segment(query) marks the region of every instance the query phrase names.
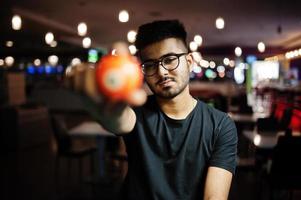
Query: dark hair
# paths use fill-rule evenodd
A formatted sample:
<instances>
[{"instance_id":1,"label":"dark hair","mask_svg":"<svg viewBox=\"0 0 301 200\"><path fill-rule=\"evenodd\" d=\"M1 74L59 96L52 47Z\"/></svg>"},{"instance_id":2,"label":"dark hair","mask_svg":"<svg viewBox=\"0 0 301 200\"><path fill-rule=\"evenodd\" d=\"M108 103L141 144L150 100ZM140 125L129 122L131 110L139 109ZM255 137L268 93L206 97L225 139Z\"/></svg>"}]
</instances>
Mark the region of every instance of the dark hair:
<instances>
[{"instance_id":1,"label":"dark hair","mask_svg":"<svg viewBox=\"0 0 301 200\"><path fill-rule=\"evenodd\" d=\"M138 30L136 38L135 45L138 50L138 51L151 44L169 38L177 38L183 41L184 45L187 46L186 41L187 34L183 25L180 21L176 20L159 20L161 21L156 21L149 23L141 25Z\"/></svg>"}]
</instances>

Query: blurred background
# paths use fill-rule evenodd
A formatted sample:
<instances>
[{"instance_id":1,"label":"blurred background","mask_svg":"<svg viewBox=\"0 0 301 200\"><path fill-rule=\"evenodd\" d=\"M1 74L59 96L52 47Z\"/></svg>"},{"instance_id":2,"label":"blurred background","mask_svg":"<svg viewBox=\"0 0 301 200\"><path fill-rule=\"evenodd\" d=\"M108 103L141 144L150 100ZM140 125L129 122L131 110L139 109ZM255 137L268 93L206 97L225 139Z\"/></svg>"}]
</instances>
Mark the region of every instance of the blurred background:
<instances>
[{"instance_id":1,"label":"blurred background","mask_svg":"<svg viewBox=\"0 0 301 200\"><path fill-rule=\"evenodd\" d=\"M178 19L184 23L188 33L187 42L195 60L193 71L191 75L190 88L192 95L214 107L227 113L236 123L239 139L237 161L237 171L232 183L229 199L301 199L301 166L298 160L301 150L301 11L301 2L296 0L268 0L264 1L236 0L171 1L145 0L110 1L98 0L46 0L42 1L26 0L1 0L0 5L0 152L1 157L0 172L0 200L23 199L116 199L127 169L127 157L123 141L105 130L90 117L80 99L73 93L65 89L65 75L71 72L73 66L82 62L96 63L102 56L113 51L111 44L117 41L125 41L133 55L136 51L134 44L137 29L140 24L162 19Z\"/></svg>"}]
</instances>

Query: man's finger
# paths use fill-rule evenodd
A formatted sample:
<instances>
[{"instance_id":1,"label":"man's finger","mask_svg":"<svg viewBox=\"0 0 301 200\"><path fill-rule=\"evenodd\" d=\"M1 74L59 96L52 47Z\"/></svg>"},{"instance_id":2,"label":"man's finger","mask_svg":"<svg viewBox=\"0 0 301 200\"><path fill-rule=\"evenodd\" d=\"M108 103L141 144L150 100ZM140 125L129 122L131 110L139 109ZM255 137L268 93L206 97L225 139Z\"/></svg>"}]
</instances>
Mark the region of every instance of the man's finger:
<instances>
[{"instance_id":1,"label":"man's finger","mask_svg":"<svg viewBox=\"0 0 301 200\"><path fill-rule=\"evenodd\" d=\"M79 92L83 92L84 91L85 77L85 73L87 68L87 64L85 63L81 63L79 64L75 66L74 65L75 70L74 75L74 87L75 91Z\"/></svg>"},{"instance_id":2,"label":"man's finger","mask_svg":"<svg viewBox=\"0 0 301 200\"><path fill-rule=\"evenodd\" d=\"M101 97L97 86L96 80L96 76L95 74L96 70L94 66L95 65L89 65L87 68L85 73L84 88L85 93L96 102L100 102L101 101Z\"/></svg>"}]
</instances>

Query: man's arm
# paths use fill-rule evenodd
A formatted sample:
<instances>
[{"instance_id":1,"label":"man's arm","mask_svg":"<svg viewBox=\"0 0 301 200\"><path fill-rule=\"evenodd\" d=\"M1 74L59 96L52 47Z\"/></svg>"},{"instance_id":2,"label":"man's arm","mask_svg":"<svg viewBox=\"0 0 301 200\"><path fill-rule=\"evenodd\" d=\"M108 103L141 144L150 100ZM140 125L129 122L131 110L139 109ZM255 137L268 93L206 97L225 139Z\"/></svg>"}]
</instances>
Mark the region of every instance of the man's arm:
<instances>
[{"instance_id":1,"label":"man's arm","mask_svg":"<svg viewBox=\"0 0 301 200\"><path fill-rule=\"evenodd\" d=\"M232 173L224 169L216 167L209 167L208 170L205 185L204 196L204 200L227 200L231 184L232 178Z\"/></svg>"},{"instance_id":2,"label":"man's arm","mask_svg":"<svg viewBox=\"0 0 301 200\"><path fill-rule=\"evenodd\" d=\"M89 102L92 104L88 106L87 105L87 109L94 119L98 121L105 129L117 135L120 135L129 133L133 129L136 122L136 115L132 108L129 106L121 103L117 104L104 104L97 107L97 106L93 105L93 102Z\"/></svg>"},{"instance_id":3,"label":"man's arm","mask_svg":"<svg viewBox=\"0 0 301 200\"><path fill-rule=\"evenodd\" d=\"M133 129L136 122L136 114L130 106L139 106L143 104L146 100L146 92L142 89L138 89L129 96L127 100L116 102L111 101L100 93L97 86L96 79L96 70L94 66L90 64L85 64L83 63L78 65L71 68L71 72L66 76L66 85L73 90L81 95L86 110L106 129L111 132L119 135L129 133ZM128 48L122 43L116 43L114 48L120 55L124 54L128 54Z\"/></svg>"},{"instance_id":4,"label":"man's arm","mask_svg":"<svg viewBox=\"0 0 301 200\"><path fill-rule=\"evenodd\" d=\"M121 101L115 102L110 100L101 94L100 94L96 84L95 75L95 68L89 66L89 64L81 64L78 66L76 66L72 69L75 71L69 79L71 78L71 88L77 93L78 93L85 107L85 110L92 115L94 119L100 123L105 129L115 134L119 135L129 133L133 129L136 122L136 115L134 111L129 105L140 106L145 102L146 98L146 94L143 89L139 89L132 94L131 98L127 101Z\"/></svg>"}]
</instances>

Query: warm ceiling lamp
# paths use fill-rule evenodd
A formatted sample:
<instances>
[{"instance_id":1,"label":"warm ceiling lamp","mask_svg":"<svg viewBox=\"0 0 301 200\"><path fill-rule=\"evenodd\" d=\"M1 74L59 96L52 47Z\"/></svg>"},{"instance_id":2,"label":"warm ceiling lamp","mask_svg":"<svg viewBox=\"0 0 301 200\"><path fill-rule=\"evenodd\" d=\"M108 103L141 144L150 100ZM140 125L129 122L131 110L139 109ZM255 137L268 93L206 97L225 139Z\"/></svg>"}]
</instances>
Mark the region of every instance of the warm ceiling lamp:
<instances>
[{"instance_id":1,"label":"warm ceiling lamp","mask_svg":"<svg viewBox=\"0 0 301 200\"><path fill-rule=\"evenodd\" d=\"M20 30L22 26L22 20L20 16L18 15L14 15L12 18L12 28L15 30Z\"/></svg>"},{"instance_id":2,"label":"warm ceiling lamp","mask_svg":"<svg viewBox=\"0 0 301 200\"><path fill-rule=\"evenodd\" d=\"M13 45L13 41L6 41L6 46L8 47L12 47Z\"/></svg>"},{"instance_id":3,"label":"warm ceiling lamp","mask_svg":"<svg viewBox=\"0 0 301 200\"><path fill-rule=\"evenodd\" d=\"M229 58L225 57L223 60L224 65L228 66L230 63L230 62Z\"/></svg>"},{"instance_id":4,"label":"warm ceiling lamp","mask_svg":"<svg viewBox=\"0 0 301 200\"><path fill-rule=\"evenodd\" d=\"M224 29L225 25L225 22L223 18L222 17L218 17L216 20L215 24L217 29Z\"/></svg>"},{"instance_id":5,"label":"warm ceiling lamp","mask_svg":"<svg viewBox=\"0 0 301 200\"><path fill-rule=\"evenodd\" d=\"M53 66L57 65L57 64L59 60L58 56L54 55L52 55L48 57L48 62Z\"/></svg>"},{"instance_id":6,"label":"warm ceiling lamp","mask_svg":"<svg viewBox=\"0 0 301 200\"><path fill-rule=\"evenodd\" d=\"M134 55L136 55L134 54L138 51L137 50L135 45L131 45L128 47L131 54Z\"/></svg>"},{"instance_id":7,"label":"warm ceiling lamp","mask_svg":"<svg viewBox=\"0 0 301 200\"><path fill-rule=\"evenodd\" d=\"M259 42L257 46L259 52L263 53L265 50L265 44L263 42Z\"/></svg>"},{"instance_id":8,"label":"warm ceiling lamp","mask_svg":"<svg viewBox=\"0 0 301 200\"><path fill-rule=\"evenodd\" d=\"M203 38L199 35L195 35L194 38L195 43L196 42L198 46L201 46L203 41Z\"/></svg>"},{"instance_id":9,"label":"warm ceiling lamp","mask_svg":"<svg viewBox=\"0 0 301 200\"><path fill-rule=\"evenodd\" d=\"M5 58L5 64L9 67L11 67L14 63L14 58L11 56L9 56Z\"/></svg>"},{"instance_id":10,"label":"warm ceiling lamp","mask_svg":"<svg viewBox=\"0 0 301 200\"><path fill-rule=\"evenodd\" d=\"M235 54L238 58L239 57L242 55L242 49L240 47L236 47L235 50Z\"/></svg>"},{"instance_id":11,"label":"warm ceiling lamp","mask_svg":"<svg viewBox=\"0 0 301 200\"><path fill-rule=\"evenodd\" d=\"M85 36L87 32L87 27L86 23L82 22L80 23L79 23L77 27L79 37L80 36Z\"/></svg>"},{"instance_id":12,"label":"warm ceiling lamp","mask_svg":"<svg viewBox=\"0 0 301 200\"><path fill-rule=\"evenodd\" d=\"M45 36L45 42L50 45L54 40L54 36L52 32L47 32Z\"/></svg>"},{"instance_id":13,"label":"warm ceiling lamp","mask_svg":"<svg viewBox=\"0 0 301 200\"><path fill-rule=\"evenodd\" d=\"M78 58L76 57L72 59L71 62L71 66L73 66L81 63L81 60Z\"/></svg>"},{"instance_id":14,"label":"warm ceiling lamp","mask_svg":"<svg viewBox=\"0 0 301 200\"><path fill-rule=\"evenodd\" d=\"M49 45L52 47L56 47L57 45L57 41L53 40Z\"/></svg>"},{"instance_id":15,"label":"warm ceiling lamp","mask_svg":"<svg viewBox=\"0 0 301 200\"><path fill-rule=\"evenodd\" d=\"M91 39L89 37L85 37L82 41L82 44L84 48L89 48L91 45Z\"/></svg>"},{"instance_id":16,"label":"warm ceiling lamp","mask_svg":"<svg viewBox=\"0 0 301 200\"><path fill-rule=\"evenodd\" d=\"M39 59L35 59L34 62L35 67L36 66L40 66L41 64L41 60Z\"/></svg>"},{"instance_id":17,"label":"warm ceiling lamp","mask_svg":"<svg viewBox=\"0 0 301 200\"><path fill-rule=\"evenodd\" d=\"M136 33L137 35L136 31L132 30L128 32L127 37L127 38L130 43L134 43L136 39Z\"/></svg>"},{"instance_id":18,"label":"warm ceiling lamp","mask_svg":"<svg viewBox=\"0 0 301 200\"><path fill-rule=\"evenodd\" d=\"M123 10L119 12L119 21L123 23L128 22L129 18L129 14L128 11L124 10Z\"/></svg>"},{"instance_id":19,"label":"warm ceiling lamp","mask_svg":"<svg viewBox=\"0 0 301 200\"><path fill-rule=\"evenodd\" d=\"M193 42L190 42L189 46L191 51L193 51L193 52L197 50L198 46L196 42L195 41L191 41Z\"/></svg>"}]
</instances>

